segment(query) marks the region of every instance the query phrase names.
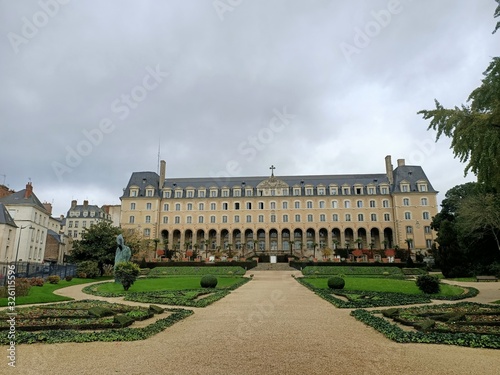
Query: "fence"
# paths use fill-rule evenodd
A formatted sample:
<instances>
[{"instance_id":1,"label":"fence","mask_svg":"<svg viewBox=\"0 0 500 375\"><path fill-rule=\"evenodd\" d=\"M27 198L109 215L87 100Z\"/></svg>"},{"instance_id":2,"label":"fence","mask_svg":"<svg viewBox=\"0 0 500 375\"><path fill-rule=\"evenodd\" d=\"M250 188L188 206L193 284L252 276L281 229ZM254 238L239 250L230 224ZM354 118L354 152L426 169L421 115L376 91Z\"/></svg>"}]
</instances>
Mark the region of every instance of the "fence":
<instances>
[{"instance_id":1,"label":"fence","mask_svg":"<svg viewBox=\"0 0 500 375\"><path fill-rule=\"evenodd\" d=\"M9 269L12 269L12 265L15 265L15 273L16 277L25 277L29 278L34 277L41 277L45 279L50 275L58 275L61 279L67 276L75 276L76 272L77 266L73 264L68 264L62 265L58 264L21 262L3 263L0 262L0 286L4 286L7 279L7 274Z\"/></svg>"}]
</instances>

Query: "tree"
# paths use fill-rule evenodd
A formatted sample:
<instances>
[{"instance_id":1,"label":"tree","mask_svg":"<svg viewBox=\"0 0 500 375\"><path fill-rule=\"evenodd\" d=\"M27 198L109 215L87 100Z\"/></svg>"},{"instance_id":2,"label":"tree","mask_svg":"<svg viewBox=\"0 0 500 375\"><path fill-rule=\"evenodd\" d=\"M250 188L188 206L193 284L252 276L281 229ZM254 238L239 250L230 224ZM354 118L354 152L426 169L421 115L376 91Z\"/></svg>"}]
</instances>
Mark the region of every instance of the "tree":
<instances>
[{"instance_id":1,"label":"tree","mask_svg":"<svg viewBox=\"0 0 500 375\"><path fill-rule=\"evenodd\" d=\"M484 78L481 85L470 94L467 100L470 104L448 109L441 105L439 101L435 100L436 110L422 110L417 113L422 114L424 119L431 121L427 129L437 130L436 141L444 134L452 140L451 147L455 156L462 162L466 162L465 175L470 171L477 175L478 182L494 187L500 191L500 149L500 58L495 56L484 73ZM500 17L500 0L496 0L499 5L496 9L494 17ZM500 22L498 22L493 32L494 34L500 27Z\"/></svg>"},{"instance_id":2,"label":"tree","mask_svg":"<svg viewBox=\"0 0 500 375\"><path fill-rule=\"evenodd\" d=\"M113 227L109 222L100 222L82 230L82 239L74 241L71 256L72 260L76 262L89 261L94 261L98 263L101 276L104 274L104 265L106 264L113 265L117 246L116 237L121 233L121 229L117 227Z\"/></svg>"}]
</instances>

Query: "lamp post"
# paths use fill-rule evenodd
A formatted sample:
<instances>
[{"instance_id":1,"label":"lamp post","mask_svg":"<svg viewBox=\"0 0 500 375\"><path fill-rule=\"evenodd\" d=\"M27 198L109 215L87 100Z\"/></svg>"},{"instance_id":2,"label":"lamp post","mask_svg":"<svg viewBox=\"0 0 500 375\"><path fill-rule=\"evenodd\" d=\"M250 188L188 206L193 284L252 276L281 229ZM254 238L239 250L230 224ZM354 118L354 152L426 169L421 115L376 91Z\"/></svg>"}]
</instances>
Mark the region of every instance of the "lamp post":
<instances>
[{"instance_id":1,"label":"lamp post","mask_svg":"<svg viewBox=\"0 0 500 375\"><path fill-rule=\"evenodd\" d=\"M16 272L16 277L17 275L18 269L17 265L18 261L18 256L20 244L22 231L23 229L28 228L28 226L21 226L20 228L18 241L17 246L16 254L15 258ZM30 229L35 229L31 226L29 226L29 230Z\"/></svg>"}]
</instances>

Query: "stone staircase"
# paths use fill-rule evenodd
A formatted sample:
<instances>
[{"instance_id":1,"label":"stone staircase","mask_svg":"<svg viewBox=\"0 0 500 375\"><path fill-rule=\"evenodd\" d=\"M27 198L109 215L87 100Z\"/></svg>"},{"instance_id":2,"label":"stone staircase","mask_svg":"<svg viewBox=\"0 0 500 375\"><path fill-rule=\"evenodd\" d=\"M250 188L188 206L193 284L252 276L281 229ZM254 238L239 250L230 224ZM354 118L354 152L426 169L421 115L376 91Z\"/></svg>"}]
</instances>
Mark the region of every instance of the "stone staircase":
<instances>
[{"instance_id":1,"label":"stone staircase","mask_svg":"<svg viewBox=\"0 0 500 375\"><path fill-rule=\"evenodd\" d=\"M250 270L250 272L253 271L296 271L296 269L292 267L290 267L288 263L259 263L256 267Z\"/></svg>"}]
</instances>

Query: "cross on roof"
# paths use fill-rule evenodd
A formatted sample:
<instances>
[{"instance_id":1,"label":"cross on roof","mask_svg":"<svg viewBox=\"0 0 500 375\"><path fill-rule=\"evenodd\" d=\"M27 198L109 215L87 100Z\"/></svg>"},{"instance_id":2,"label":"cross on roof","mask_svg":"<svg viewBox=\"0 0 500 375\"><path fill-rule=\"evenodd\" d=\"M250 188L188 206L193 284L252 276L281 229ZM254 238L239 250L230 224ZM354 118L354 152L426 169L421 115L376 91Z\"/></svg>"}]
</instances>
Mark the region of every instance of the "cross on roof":
<instances>
[{"instance_id":1,"label":"cross on roof","mask_svg":"<svg viewBox=\"0 0 500 375\"><path fill-rule=\"evenodd\" d=\"M271 177L274 177L274 169L275 169L277 168L273 166L275 165L271 165L271 167L269 169L273 170L272 171Z\"/></svg>"}]
</instances>

